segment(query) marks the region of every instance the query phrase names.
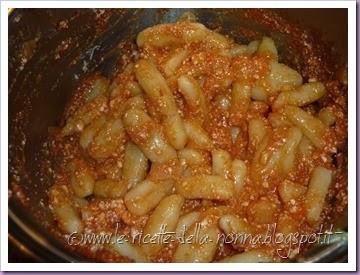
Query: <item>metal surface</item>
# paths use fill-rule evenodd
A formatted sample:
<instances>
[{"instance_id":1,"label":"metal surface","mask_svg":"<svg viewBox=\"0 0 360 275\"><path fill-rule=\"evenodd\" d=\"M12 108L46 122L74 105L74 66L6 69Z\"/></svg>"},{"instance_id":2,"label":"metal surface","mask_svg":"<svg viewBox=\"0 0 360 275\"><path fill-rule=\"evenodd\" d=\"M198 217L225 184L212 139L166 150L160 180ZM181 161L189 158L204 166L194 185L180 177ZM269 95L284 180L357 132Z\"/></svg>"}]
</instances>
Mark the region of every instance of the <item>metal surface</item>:
<instances>
[{"instance_id":1,"label":"metal surface","mask_svg":"<svg viewBox=\"0 0 360 275\"><path fill-rule=\"evenodd\" d=\"M98 71L110 77L121 60L122 49L118 46L121 42L133 40L140 30L158 23L175 21L186 9L153 9L127 10L55 9L51 10L45 9L16 9L9 17L9 174L9 183L11 190L9 205L10 234L15 243L24 245L42 261L82 261L81 256L65 249L60 241L50 232L54 225L47 201L47 190L52 180L42 168L44 159L48 158L44 149L49 127L59 125L66 103L69 99L73 90L80 82L83 77L94 71ZM198 17L199 21L212 28L221 27L221 32L230 34L238 42L246 42L264 35L272 36L279 46L280 56L285 63L300 60L292 65L305 74L302 70L306 65L306 55L300 51L287 51L292 40L291 34L255 20L250 20L245 15L245 10L227 10L197 9L192 11ZM297 10L281 10L282 17L295 19L306 25L315 27L328 35L326 39L335 41L335 45L340 53L339 59L346 60L347 22L346 11L342 10L329 11L316 9L310 10ZM300 261L335 261L347 256L347 241L335 245L329 246L316 252L316 256L311 256ZM328 25L335 14L339 20L335 32L328 29ZM319 15L309 17L309 12L314 15ZM272 15L270 11L262 12Z\"/></svg>"}]
</instances>

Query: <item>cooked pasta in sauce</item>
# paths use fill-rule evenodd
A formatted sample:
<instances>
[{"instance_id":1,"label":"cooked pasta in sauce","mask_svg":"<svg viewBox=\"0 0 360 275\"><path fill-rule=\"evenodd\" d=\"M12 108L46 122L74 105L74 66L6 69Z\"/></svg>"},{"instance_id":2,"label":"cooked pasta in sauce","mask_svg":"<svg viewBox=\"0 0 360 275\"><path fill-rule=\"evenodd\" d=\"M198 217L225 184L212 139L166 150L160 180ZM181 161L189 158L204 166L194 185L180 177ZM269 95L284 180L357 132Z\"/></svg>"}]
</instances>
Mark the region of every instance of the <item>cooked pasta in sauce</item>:
<instances>
[{"instance_id":1,"label":"cooked pasta in sauce","mask_svg":"<svg viewBox=\"0 0 360 275\"><path fill-rule=\"evenodd\" d=\"M315 79L306 83L297 71L280 62L275 42L269 36L243 46L191 19L178 22L153 26L139 33L136 42L138 48L118 75L110 80L97 74L86 80L78 90L67 112L64 126L53 134L53 149L59 157L59 169L49 195L54 217L65 238L75 235L78 242L80 234L111 236L111 242L78 243L78 250L99 261L118 262L259 262L282 261L296 256L309 245L303 244L289 253L285 242L255 243L250 238L257 235L265 236L272 224L276 234L309 234L317 232L321 224L332 222L327 198L330 188L346 189L346 171L335 163L343 159L344 143L347 134L345 111L334 102L321 100L327 97L327 86ZM228 236L248 234L250 239L227 242ZM203 242L197 240L183 241L193 235L208 240ZM340 213L347 205L338 205ZM154 243L148 240L154 236L158 237ZM164 231L169 238L165 242Z\"/></svg>"}]
</instances>

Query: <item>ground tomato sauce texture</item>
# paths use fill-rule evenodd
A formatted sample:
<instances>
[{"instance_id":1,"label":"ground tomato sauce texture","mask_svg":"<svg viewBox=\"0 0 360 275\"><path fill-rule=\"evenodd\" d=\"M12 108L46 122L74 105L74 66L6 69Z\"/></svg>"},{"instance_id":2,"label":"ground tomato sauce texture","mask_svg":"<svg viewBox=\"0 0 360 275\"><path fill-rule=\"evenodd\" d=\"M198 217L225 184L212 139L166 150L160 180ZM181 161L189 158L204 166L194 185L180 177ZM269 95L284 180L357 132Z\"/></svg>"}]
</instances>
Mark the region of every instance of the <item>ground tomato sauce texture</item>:
<instances>
[{"instance_id":1,"label":"ground tomato sauce texture","mask_svg":"<svg viewBox=\"0 0 360 275\"><path fill-rule=\"evenodd\" d=\"M200 44L185 45L190 52L189 56L178 69L178 74L188 74L198 78L201 82L209 113L203 121L203 127L211 138L215 148L223 149L230 152L232 156L242 159L250 170L254 152L249 151L249 143L246 132L248 119L255 116L261 117L266 119L269 111L267 106L257 105L245 117L231 118L228 110L220 107L216 97L226 97L231 91L231 82L236 81L245 82L250 85L263 78L270 72L269 57L260 55L242 56L231 58L222 56L216 51L207 48ZM317 148L307 159L297 154L296 167L289 174L284 176L281 180L288 179L306 186L309 182L311 170L315 167L321 165L334 171L333 180L322 216L324 222L331 223L347 209L347 188L346 177L347 163L346 140L347 132L346 109L346 89L343 83L335 78L328 62L324 65L314 57L319 52L315 42L310 39L314 48L304 48L303 42L296 36L289 46L299 51L306 51L308 58L301 64L296 64L302 75L306 77L315 77L325 83L329 94L317 104L333 108L337 121L335 125L331 143L336 145L337 151L330 155ZM289 203L281 202L277 189L280 179L276 176L263 179L261 173L252 176L250 171L242 191L236 194L236 198L226 201L186 200L182 210L182 214L195 210L199 211L211 221L215 223L223 213L232 213L244 218L254 227L256 232L263 233L267 230L266 224L254 218L254 211L261 209L263 200L273 206L266 210L272 222L279 222L286 217L295 222L297 231L303 233L314 232L318 229L307 224L305 219L304 196ZM114 233L115 229L129 236L135 231L142 231L150 215L134 216L128 211L122 199L99 199L92 196L86 199L86 206L79 207L85 232L90 233ZM57 175L55 185L69 185L68 163L77 159L86 162L96 179L106 178L103 167L109 167L113 163L122 163L124 155L120 154L106 160L95 160L90 157L87 151L81 148L78 143L79 132L69 137L62 137L60 131L53 130L50 136L52 143L52 153L59 160L56 171ZM116 262L126 262L130 260L121 256L101 245L81 245L73 249L96 261ZM116 117L122 116L122 107L130 96L127 90L110 93L107 112L113 112ZM138 56L154 61L161 72L170 50L144 47ZM71 116L75 110L84 104L84 96L97 76L88 79L80 87L69 104L65 118ZM193 117L194 113L186 107L184 100L177 90L177 83L172 79L166 79L174 95L177 105L183 118ZM246 245L242 247L219 243L214 260L219 260L225 256L232 255L257 246ZM156 262L171 262L177 245L176 241L163 247L159 253L151 259ZM278 21L283 22L278 17L270 18L257 11L250 11L246 14L250 19L268 23L273 29L281 28ZM162 173L151 168L149 177L170 177L166 172L174 170L174 163L162 165ZM135 80L133 74L125 71L118 74L115 81L121 85L125 82ZM273 147L280 146L284 133L280 129L274 132L271 143ZM133 129L144 134L137 134L140 143L144 142L151 125L147 125L148 129ZM154 113L153 118L158 121L156 108L145 97L147 108ZM233 141L231 135L231 127L236 125L240 130L237 140ZM205 167L199 167L192 172L211 173L210 161ZM50 198L50 205L55 205L60 198L56 194ZM283 24L285 30L300 33L299 29ZM282 245L260 246L273 251ZM66 189L69 196L73 195L70 187ZM175 33L182 30L174 29ZM303 33L297 36L305 37ZM127 135L124 140L130 140ZM264 180L268 181L264 186Z\"/></svg>"}]
</instances>

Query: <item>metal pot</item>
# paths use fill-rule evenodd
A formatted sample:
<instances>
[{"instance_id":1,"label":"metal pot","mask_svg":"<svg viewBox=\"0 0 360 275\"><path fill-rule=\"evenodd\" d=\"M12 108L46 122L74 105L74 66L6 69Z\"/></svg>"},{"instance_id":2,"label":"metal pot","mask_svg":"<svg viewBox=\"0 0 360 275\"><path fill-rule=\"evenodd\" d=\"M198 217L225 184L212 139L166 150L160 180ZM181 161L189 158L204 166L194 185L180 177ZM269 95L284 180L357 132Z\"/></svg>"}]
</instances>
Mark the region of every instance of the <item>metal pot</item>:
<instances>
[{"instance_id":1,"label":"metal pot","mask_svg":"<svg viewBox=\"0 0 360 275\"><path fill-rule=\"evenodd\" d=\"M48 262L87 261L84 257L64 247L57 235L47 201L47 191L52 182L48 172L51 162L44 147L49 127L59 125L66 104L72 93L83 77L94 71L98 71L107 76L111 76L120 62L124 47L119 46L121 42L133 40L138 32L146 27L163 22L175 21L181 14L190 9L97 9L16 9L9 17L9 239L14 246L22 249L37 261ZM347 60L347 9L283 9L279 10L247 9L193 9L192 12L198 17L199 21L211 28L220 28L220 32L230 34L238 42L246 42L267 35L273 37L279 48L281 61L290 65L300 71L305 79L315 76L319 79L332 79L337 69L337 65ZM347 240L310 251L296 261L323 262L347 261ZM313 27L319 30L326 41L331 41L338 55L334 55L329 45L324 43L319 39L318 32L312 32Z\"/></svg>"}]
</instances>

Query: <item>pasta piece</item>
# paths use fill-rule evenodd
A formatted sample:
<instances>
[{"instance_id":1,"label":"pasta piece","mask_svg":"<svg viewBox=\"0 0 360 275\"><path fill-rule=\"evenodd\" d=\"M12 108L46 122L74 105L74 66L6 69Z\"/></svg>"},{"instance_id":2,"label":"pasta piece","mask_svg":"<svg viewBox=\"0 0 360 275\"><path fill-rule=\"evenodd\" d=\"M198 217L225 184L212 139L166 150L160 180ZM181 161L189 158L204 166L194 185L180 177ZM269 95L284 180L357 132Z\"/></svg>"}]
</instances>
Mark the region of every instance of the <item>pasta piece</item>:
<instances>
[{"instance_id":1,"label":"pasta piece","mask_svg":"<svg viewBox=\"0 0 360 275\"><path fill-rule=\"evenodd\" d=\"M196 211L194 211L180 217L175 231L176 232L176 236L179 237L183 236L189 228L199 220L200 216L200 212Z\"/></svg>"},{"instance_id":2,"label":"pasta piece","mask_svg":"<svg viewBox=\"0 0 360 275\"><path fill-rule=\"evenodd\" d=\"M217 107L218 108L223 111L225 112L226 111L231 107L231 101L230 97L226 94L220 94L215 98L214 102Z\"/></svg>"},{"instance_id":3,"label":"pasta piece","mask_svg":"<svg viewBox=\"0 0 360 275\"><path fill-rule=\"evenodd\" d=\"M160 130L160 126L155 123L148 115L147 113L141 110L136 109L132 109L127 111L124 116L123 120L126 130L130 137L133 142L138 145L147 158L154 162L163 163L176 158L176 152L173 147L170 146L162 135Z\"/></svg>"},{"instance_id":4,"label":"pasta piece","mask_svg":"<svg viewBox=\"0 0 360 275\"><path fill-rule=\"evenodd\" d=\"M147 158L139 148L133 142L128 142L125 149L125 153L124 158L122 171L123 175L123 179L128 183L129 187L132 187L143 180L146 176L147 171L149 167Z\"/></svg>"},{"instance_id":5,"label":"pasta piece","mask_svg":"<svg viewBox=\"0 0 360 275\"><path fill-rule=\"evenodd\" d=\"M206 150L210 150L213 148L213 144L206 131L194 120L185 120L184 123L186 132L189 140L194 148Z\"/></svg>"},{"instance_id":6,"label":"pasta piece","mask_svg":"<svg viewBox=\"0 0 360 275\"><path fill-rule=\"evenodd\" d=\"M240 125L242 120L244 119L249 107L251 99L250 100L251 92L251 88L249 85L243 84L239 82L235 82L233 85L231 93L231 100L230 115L233 125Z\"/></svg>"},{"instance_id":7,"label":"pasta piece","mask_svg":"<svg viewBox=\"0 0 360 275\"><path fill-rule=\"evenodd\" d=\"M49 197L51 204L53 213L57 222L58 222L60 229L69 234L76 233L74 232L81 233L83 230L83 225L79 214L77 208L81 206L84 202L87 203L86 199L82 199L75 196L70 196L68 188L66 185L53 185L50 189L49 193Z\"/></svg>"},{"instance_id":8,"label":"pasta piece","mask_svg":"<svg viewBox=\"0 0 360 275\"><path fill-rule=\"evenodd\" d=\"M230 39L223 35L214 31L212 31L208 30L208 32L203 41L208 46L206 47L217 49L225 49L229 48L232 44L230 40Z\"/></svg>"},{"instance_id":9,"label":"pasta piece","mask_svg":"<svg viewBox=\"0 0 360 275\"><path fill-rule=\"evenodd\" d=\"M243 242L241 244L245 244L245 239L246 241L249 235L251 237L253 230L249 224L243 219L241 219L236 216L232 214L226 214L219 219L219 226L221 230L223 230L226 235L230 235L232 234L238 236L237 240L238 240L238 244L240 244L239 242Z\"/></svg>"},{"instance_id":10,"label":"pasta piece","mask_svg":"<svg viewBox=\"0 0 360 275\"><path fill-rule=\"evenodd\" d=\"M285 144L283 145L281 149L280 164L281 173L284 175L288 174L293 168L295 165L296 150L302 138L302 133L298 128L294 127L288 130L288 133Z\"/></svg>"},{"instance_id":11,"label":"pasta piece","mask_svg":"<svg viewBox=\"0 0 360 275\"><path fill-rule=\"evenodd\" d=\"M136 185L134 188L133 188L125 195L124 200L126 206L130 213L140 216L146 214L157 206L160 201L168 194L172 188L171 182L167 182L155 183L149 180L146 180Z\"/></svg>"},{"instance_id":12,"label":"pasta piece","mask_svg":"<svg viewBox=\"0 0 360 275\"><path fill-rule=\"evenodd\" d=\"M72 205L66 202L56 205L53 209L55 216L59 223L61 228L65 231L70 234L75 233L81 233L83 229L83 226L79 215Z\"/></svg>"},{"instance_id":13,"label":"pasta piece","mask_svg":"<svg viewBox=\"0 0 360 275\"><path fill-rule=\"evenodd\" d=\"M322 108L319 112L318 117L326 126L331 126L336 123L336 118L335 116L329 107L324 107L326 108Z\"/></svg>"},{"instance_id":14,"label":"pasta piece","mask_svg":"<svg viewBox=\"0 0 360 275\"><path fill-rule=\"evenodd\" d=\"M195 79L190 76L187 75L183 75L178 78L178 82L179 92L183 95L190 110L192 112L195 114L198 114L201 118L205 118L206 112L207 114L207 109L205 100L204 95L201 89L201 88Z\"/></svg>"},{"instance_id":15,"label":"pasta piece","mask_svg":"<svg viewBox=\"0 0 360 275\"><path fill-rule=\"evenodd\" d=\"M276 46L274 42L271 38L264 36L261 41L257 50L257 53L271 57L273 60L278 61L278 52Z\"/></svg>"},{"instance_id":16,"label":"pasta piece","mask_svg":"<svg viewBox=\"0 0 360 275\"><path fill-rule=\"evenodd\" d=\"M298 183L295 183L289 180L285 180L279 185L278 189L280 197L284 203L291 202L289 201L294 200L300 197L304 194L306 193L307 188L304 186Z\"/></svg>"},{"instance_id":17,"label":"pasta piece","mask_svg":"<svg viewBox=\"0 0 360 275\"><path fill-rule=\"evenodd\" d=\"M235 143L241 131L239 127L231 127L230 132L231 130L231 137L232 143Z\"/></svg>"},{"instance_id":18,"label":"pasta piece","mask_svg":"<svg viewBox=\"0 0 360 275\"><path fill-rule=\"evenodd\" d=\"M251 171L253 172L254 169L253 168L254 165L263 165L266 163L268 156L266 153L266 150L269 145L270 141L270 134L266 134L262 139L258 146L256 150L253 158ZM263 157L264 153L267 157L265 158Z\"/></svg>"},{"instance_id":19,"label":"pasta piece","mask_svg":"<svg viewBox=\"0 0 360 275\"><path fill-rule=\"evenodd\" d=\"M318 148L322 148L325 146L325 142L324 138L327 133L328 128L318 119L313 116L309 114L305 111L297 107L291 106L286 106L284 109L284 113L289 121L301 129L304 135Z\"/></svg>"},{"instance_id":20,"label":"pasta piece","mask_svg":"<svg viewBox=\"0 0 360 275\"><path fill-rule=\"evenodd\" d=\"M314 147L310 140L305 136L304 135L299 144L299 150L300 154L304 157L310 157L314 149Z\"/></svg>"},{"instance_id":21,"label":"pasta piece","mask_svg":"<svg viewBox=\"0 0 360 275\"><path fill-rule=\"evenodd\" d=\"M237 249L246 247L252 239L252 235L254 231L250 224L244 219L238 217L233 214L224 214L218 221L220 229L224 232L219 236L219 241L230 244L236 247Z\"/></svg>"},{"instance_id":22,"label":"pasta piece","mask_svg":"<svg viewBox=\"0 0 360 275\"><path fill-rule=\"evenodd\" d=\"M92 101L93 100L100 95L106 95L108 91L109 85L109 81L107 78L103 77L98 77L93 82L89 90L85 96L85 101L88 102Z\"/></svg>"},{"instance_id":23,"label":"pasta piece","mask_svg":"<svg viewBox=\"0 0 360 275\"><path fill-rule=\"evenodd\" d=\"M282 107L286 105L303 106L311 103L319 99L324 96L326 92L325 88L323 84L319 82L312 82L310 83L304 84L295 90L289 91L285 91L279 94L279 95L273 104L272 107L273 110L277 110Z\"/></svg>"},{"instance_id":24,"label":"pasta piece","mask_svg":"<svg viewBox=\"0 0 360 275\"><path fill-rule=\"evenodd\" d=\"M261 119L254 118L249 121L248 129L249 139L250 144L251 148L256 149L267 133L268 130L267 129L265 124L263 120Z\"/></svg>"},{"instance_id":25,"label":"pasta piece","mask_svg":"<svg viewBox=\"0 0 360 275\"><path fill-rule=\"evenodd\" d=\"M144 47L146 44L160 48L165 47L173 47L178 46L182 44L184 44L184 42L182 39L175 36L171 34L160 33L156 33L145 30L141 32L140 32L137 37L137 44L139 48Z\"/></svg>"},{"instance_id":26,"label":"pasta piece","mask_svg":"<svg viewBox=\"0 0 360 275\"><path fill-rule=\"evenodd\" d=\"M177 193L182 195L188 199L197 199L220 200L227 200L233 197L234 193L234 185L231 181L219 176L207 175L196 175L198 176L193 176L175 184Z\"/></svg>"},{"instance_id":27,"label":"pasta piece","mask_svg":"<svg viewBox=\"0 0 360 275\"><path fill-rule=\"evenodd\" d=\"M112 82L109 89L110 91L110 96L111 98L122 97L122 99L124 95L129 95L133 96L142 95L143 91L139 84L136 82L133 76L134 70L134 64L135 63L131 62L130 63L126 65L124 69Z\"/></svg>"},{"instance_id":28,"label":"pasta piece","mask_svg":"<svg viewBox=\"0 0 360 275\"><path fill-rule=\"evenodd\" d=\"M272 127L275 128L289 126L291 126L291 124L282 113L274 112L273 112L269 114L268 119L269 120Z\"/></svg>"},{"instance_id":29,"label":"pasta piece","mask_svg":"<svg viewBox=\"0 0 360 275\"><path fill-rule=\"evenodd\" d=\"M231 43L229 39L222 35L216 32L208 30L203 24L186 21L181 21L176 23L171 23L159 25L143 30L145 31L140 32L137 38L137 44L140 48L146 45L150 45L156 47L173 47L180 46L186 43L201 42L205 43L207 47L212 48L219 49L226 48L230 47Z\"/></svg>"},{"instance_id":30,"label":"pasta piece","mask_svg":"<svg viewBox=\"0 0 360 275\"><path fill-rule=\"evenodd\" d=\"M165 96L167 97L171 95L171 92L167 84L165 79L160 72L154 63L151 60L139 59L135 65L134 69L135 75L140 85L145 91L155 102L161 99L157 97ZM166 113L170 110L163 109L162 112ZM174 106L170 106L170 108Z\"/></svg>"},{"instance_id":31,"label":"pasta piece","mask_svg":"<svg viewBox=\"0 0 360 275\"><path fill-rule=\"evenodd\" d=\"M234 45L236 46L229 48L231 49L226 49L222 51L221 52L222 55L230 57L235 57L241 55L248 54L248 49L247 45Z\"/></svg>"},{"instance_id":32,"label":"pasta piece","mask_svg":"<svg viewBox=\"0 0 360 275\"><path fill-rule=\"evenodd\" d=\"M229 178L231 169L232 160L230 155L227 151L219 149L217 149L212 151L212 170L214 175L216 175L221 176L225 178Z\"/></svg>"},{"instance_id":33,"label":"pasta piece","mask_svg":"<svg viewBox=\"0 0 360 275\"><path fill-rule=\"evenodd\" d=\"M164 78L154 65L149 61L141 59L135 64L135 73L138 80L147 95L163 117L163 121L165 128L165 133L171 145L176 149L182 149L185 145L187 141L187 137L182 120L178 112L174 97Z\"/></svg>"},{"instance_id":34,"label":"pasta piece","mask_svg":"<svg viewBox=\"0 0 360 275\"><path fill-rule=\"evenodd\" d=\"M185 240L179 244L175 252L174 258L174 262L181 263L208 263L212 261L215 255L217 247L217 242L219 231L216 226L213 226L205 228L200 228L198 235L200 241L194 240ZM190 235L196 233L193 229L190 233ZM206 241L201 241L201 239L205 239L206 237Z\"/></svg>"},{"instance_id":35,"label":"pasta piece","mask_svg":"<svg viewBox=\"0 0 360 275\"><path fill-rule=\"evenodd\" d=\"M105 124L106 120L105 116L102 115L91 123L89 126L87 126L81 134L79 142L81 147L84 149L88 148L89 146L93 141L95 136L101 129Z\"/></svg>"},{"instance_id":36,"label":"pasta piece","mask_svg":"<svg viewBox=\"0 0 360 275\"><path fill-rule=\"evenodd\" d=\"M209 153L208 152L196 149L188 148L183 148L185 149L179 151L178 155L181 167L181 175L184 177L189 177L193 175L200 174L211 174L212 167L211 166L211 158Z\"/></svg>"},{"instance_id":37,"label":"pasta piece","mask_svg":"<svg viewBox=\"0 0 360 275\"><path fill-rule=\"evenodd\" d=\"M312 173L305 199L306 215L307 220L311 225L315 225L320 219L320 216L322 212L328 190L332 181L332 172L324 167L316 167L312 172Z\"/></svg>"},{"instance_id":38,"label":"pasta piece","mask_svg":"<svg viewBox=\"0 0 360 275\"><path fill-rule=\"evenodd\" d=\"M127 99L128 95L124 96L120 96L110 101L110 111L113 117L122 117L128 110L133 109L137 109L146 111L147 109L145 103L144 96L142 95L131 97Z\"/></svg>"},{"instance_id":39,"label":"pasta piece","mask_svg":"<svg viewBox=\"0 0 360 275\"><path fill-rule=\"evenodd\" d=\"M98 132L93 136L92 142L88 145L88 149L89 155L95 159L104 159L108 158L112 156L117 156L121 148L125 142L125 131L121 119L108 119L102 126Z\"/></svg>"},{"instance_id":40,"label":"pasta piece","mask_svg":"<svg viewBox=\"0 0 360 275\"><path fill-rule=\"evenodd\" d=\"M70 199L72 200L72 204L76 209L80 209L85 207L88 206L89 203L87 199L85 198L81 198L74 196Z\"/></svg>"},{"instance_id":41,"label":"pasta piece","mask_svg":"<svg viewBox=\"0 0 360 275\"><path fill-rule=\"evenodd\" d=\"M224 215L229 214L233 212L232 208L228 206L219 204L220 205L213 206L215 205L211 204L207 206L206 205L206 210L199 213L201 213L200 221L198 221L195 225L195 226L203 228L207 227L214 226L218 227L219 219Z\"/></svg>"},{"instance_id":42,"label":"pasta piece","mask_svg":"<svg viewBox=\"0 0 360 275\"><path fill-rule=\"evenodd\" d=\"M85 163L79 161L75 161L71 163L70 163L68 167L71 175L70 180L70 184L72 189L76 196L80 197L81 198L91 195L93 193L94 183L95 181L93 177L91 169L87 167Z\"/></svg>"},{"instance_id":43,"label":"pasta piece","mask_svg":"<svg viewBox=\"0 0 360 275\"><path fill-rule=\"evenodd\" d=\"M258 101L262 101L266 102L268 97L267 94L266 90L260 86L253 86L251 90L251 99Z\"/></svg>"},{"instance_id":44,"label":"pasta piece","mask_svg":"<svg viewBox=\"0 0 360 275\"><path fill-rule=\"evenodd\" d=\"M106 180L100 180L95 182L93 192L94 195L98 197L105 198L120 198L124 196L127 190L127 185L125 182L117 181L109 179L104 179Z\"/></svg>"},{"instance_id":45,"label":"pasta piece","mask_svg":"<svg viewBox=\"0 0 360 275\"><path fill-rule=\"evenodd\" d=\"M189 55L189 50L185 49L179 49L173 54L172 54L166 62L164 66L164 72L167 77L169 77L175 74L177 69L179 68L184 61Z\"/></svg>"},{"instance_id":46,"label":"pasta piece","mask_svg":"<svg viewBox=\"0 0 360 275\"><path fill-rule=\"evenodd\" d=\"M74 115L68 118L64 127L61 132L62 136L66 136L71 135L75 133L80 132L90 123L98 117L105 113L108 109L107 102L108 101L107 97L103 95L99 95L94 99L81 107L76 111Z\"/></svg>"},{"instance_id":47,"label":"pasta piece","mask_svg":"<svg viewBox=\"0 0 360 275\"><path fill-rule=\"evenodd\" d=\"M255 250L250 250L242 253L227 257L218 262L225 263L266 263L273 262L273 260L271 256L267 253L258 249L253 249Z\"/></svg>"},{"instance_id":48,"label":"pasta piece","mask_svg":"<svg viewBox=\"0 0 360 275\"><path fill-rule=\"evenodd\" d=\"M142 95L138 95L130 98L125 102L124 111L125 113L127 110L134 109L138 109L146 111L146 107L145 103L144 98Z\"/></svg>"},{"instance_id":49,"label":"pasta piece","mask_svg":"<svg viewBox=\"0 0 360 275\"><path fill-rule=\"evenodd\" d=\"M185 166L194 166L201 165L207 163L207 161L204 155L204 153L199 150L195 149L187 148L183 148L185 149L179 150L178 155L179 159L181 164Z\"/></svg>"},{"instance_id":50,"label":"pasta piece","mask_svg":"<svg viewBox=\"0 0 360 275\"><path fill-rule=\"evenodd\" d=\"M236 159L232 161L231 168L231 172L232 178L235 184L235 191L238 192L241 190L244 185L246 176L247 174L247 167L244 161L237 159Z\"/></svg>"},{"instance_id":51,"label":"pasta piece","mask_svg":"<svg viewBox=\"0 0 360 275\"><path fill-rule=\"evenodd\" d=\"M252 41L247 45L247 50L249 55L250 53L250 55L255 53L257 50L259 46L260 42L256 40Z\"/></svg>"},{"instance_id":52,"label":"pasta piece","mask_svg":"<svg viewBox=\"0 0 360 275\"><path fill-rule=\"evenodd\" d=\"M241 55L250 55L254 54L257 50L259 45L259 41L253 41L246 45L236 45L228 49L222 50L221 53L222 55L230 57L235 57Z\"/></svg>"},{"instance_id":53,"label":"pasta piece","mask_svg":"<svg viewBox=\"0 0 360 275\"><path fill-rule=\"evenodd\" d=\"M144 263L149 262L149 260L145 253L142 251L141 247L131 243L130 240L126 239L119 238L113 237L110 242L110 248L115 251L120 255L129 259L135 262Z\"/></svg>"},{"instance_id":54,"label":"pasta piece","mask_svg":"<svg viewBox=\"0 0 360 275\"><path fill-rule=\"evenodd\" d=\"M283 64L272 61L271 64L271 69L270 73L267 77L267 81L271 88L273 90L277 91L290 89L301 85L302 83L302 77L298 72Z\"/></svg>"},{"instance_id":55,"label":"pasta piece","mask_svg":"<svg viewBox=\"0 0 360 275\"><path fill-rule=\"evenodd\" d=\"M185 146L187 142L187 136L182 118L177 114L177 115L170 116L166 118L163 122L164 127L166 136L169 141L169 142L175 149L179 150L185 147Z\"/></svg>"},{"instance_id":56,"label":"pasta piece","mask_svg":"<svg viewBox=\"0 0 360 275\"><path fill-rule=\"evenodd\" d=\"M135 81L129 81L127 84L125 89L128 90L133 97L138 96L143 94L143 91L140 85Z\"/></svg>"},{"instance_id":57,"label":"pasta piece","mask_svg":"<svg viewBox=\"0 0 360 275\"><path fill-rule=\"evenodd\" d=\"M145 226L144 231L144 236L154 236L162 232L173 232L176 228L180 214L181 208L184 202L184 198L179 195L171 195L164 198L159 204L151 215L148 221ZM153 255L159 252L159 251L164 244L158 241L153 243L144 243L142 247L147 255Z\"/></svg>"},{"instance_id":58,"label":"pasta piece","mask_svg":"<svg viewBox=\"0 0 360 275\"><path fill-rule=\"evenodd\" d=\"M253 161L253 165L261 167L260 171L263 176L269 175L274 172L273 176L283 176L290 172L293 167L294 167L295 163L296 150L301 140L302 136L301 132L298 128L294 127L289 129L286 137L285 142L282 146L275 149L270 146L266 150L268 140L265 140L265 145L261 145L256 153ZM258 170L254 169L253 173L256 174Z\"/></svg>"},{"instance_id":59,"label":"pasta piece","mask_svg":"<svg viewBox=\"0 0 360 275\"><path fill-rule=\"evenodd\" d=\"M184 22L174 23L162 24L152 27L146 29L139 33L137 37L137 43L138 47L142 48L146 45L150 45L156 47L168 47L179 46L186 43L198 42L202 41L209 32L207 28L203 25L199 23L195 23L186 21L182 21Z\"/></svg>"},{"instance_id":60,"label":"pasta piece","mask_svg":"<svg viewBox=\"0 0 360 275\"><path fill-rule=\"evenodd\" d=\"M100 175L105 177L105 178L117 181L120 181L122 178L122 169L123 163L122 159L118 158L112 159L114 158L110 158L101 163L99 163L99 167L98 170L100 173Z\"/></svg>"}]
</instances>

